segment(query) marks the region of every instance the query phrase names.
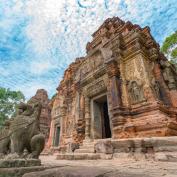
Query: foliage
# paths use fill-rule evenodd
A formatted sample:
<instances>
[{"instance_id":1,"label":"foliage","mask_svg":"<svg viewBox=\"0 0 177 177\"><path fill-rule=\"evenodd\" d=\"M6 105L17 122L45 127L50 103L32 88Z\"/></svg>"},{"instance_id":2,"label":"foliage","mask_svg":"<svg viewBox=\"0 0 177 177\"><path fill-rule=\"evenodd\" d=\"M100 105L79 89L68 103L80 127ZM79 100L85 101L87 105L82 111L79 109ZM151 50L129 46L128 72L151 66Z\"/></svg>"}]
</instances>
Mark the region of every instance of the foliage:
<instances>
[{"instance_id":1,"label":"foliage","mask_svg":"<svg viewBox=\"0 0 177 177\"><path fill-rule=\"evenodd\" d=\"M172 63L176 65L177 68L177 30L176 32L167 37L164 42L161 48L161 51L169 58Z\"/></svg>"},{"instance_id":2,"label":"foliage","mask_svg":"<svg viewBox=\"0 0 177 177\"><path fill-rule=\"evenodd\" d=\"M0 127L2 126L4 121L9 118L10 118L14 115L16 107L16 105L22 101L26 100L25 99L25 98L22 92L18 91L12 91L9 89L4 88L0 87Z\"/></svg>"}]
</instances>

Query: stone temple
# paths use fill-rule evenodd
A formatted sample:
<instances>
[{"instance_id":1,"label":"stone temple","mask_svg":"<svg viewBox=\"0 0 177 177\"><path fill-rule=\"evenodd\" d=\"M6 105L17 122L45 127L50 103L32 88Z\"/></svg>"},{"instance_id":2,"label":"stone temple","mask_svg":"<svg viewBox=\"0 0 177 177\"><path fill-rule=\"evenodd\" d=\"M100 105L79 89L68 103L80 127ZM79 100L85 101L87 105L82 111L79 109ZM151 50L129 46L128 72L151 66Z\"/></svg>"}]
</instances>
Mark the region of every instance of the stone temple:
<instances>
[{"instance_id":1,"label":"stone temple","mask_svg":"<svg viewBox=\"0 0 177 177\"><path fill-rule=\"evenodd\" d=\"M88 42L86 47L87 55L81 58L77 58L65 71L64 76L57 89L57 94L54 100L52 100L52 118L50 134L48 146L59 151L68 151L69 148L78 148L77 145L84 146L84 143L107 139L111 140L146 137L152 137L177 136L177 73L174 66L168 62L167 58L161 53L158 44L151 35L149 27L142 28L138 25L123 21L117 17L113 17L106 20L92 36L93 38L91 42ZM71 147L72 143L77 147Z\"/></svg>"}]
</instances>

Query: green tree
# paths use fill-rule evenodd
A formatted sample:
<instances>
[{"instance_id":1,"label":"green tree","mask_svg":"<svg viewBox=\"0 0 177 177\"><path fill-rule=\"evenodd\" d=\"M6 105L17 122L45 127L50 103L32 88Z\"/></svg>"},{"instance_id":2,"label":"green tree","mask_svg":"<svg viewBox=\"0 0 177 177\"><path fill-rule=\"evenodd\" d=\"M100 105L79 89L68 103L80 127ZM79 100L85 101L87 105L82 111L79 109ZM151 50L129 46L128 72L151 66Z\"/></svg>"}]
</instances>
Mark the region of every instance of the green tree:
<instances>
[{"instance_id":1,"label":"green tree","mask_svg":"<svg viewBox=\"0 0 177 177\"><path fill-rule=\"evenodd\" d=\"M4 88L0 87L0 126L1 128L3 124L6 119L11 118L14 114L16 109L16 105L22 101L26 100L25 99L25 98L22 92L18 91L12 91L9 89Z\"/></svg>"},{"instance_id":2,"label":"green tree","mask_svg":"<svg viewBox=\"0 0 177 177\"><path fill-rule=\"evenodd\" d=\"M176 32L167 37L163 43L162 48L161 46L161 50L173 64L177 67L177 30Z\"/></svg>"}]
</instances>

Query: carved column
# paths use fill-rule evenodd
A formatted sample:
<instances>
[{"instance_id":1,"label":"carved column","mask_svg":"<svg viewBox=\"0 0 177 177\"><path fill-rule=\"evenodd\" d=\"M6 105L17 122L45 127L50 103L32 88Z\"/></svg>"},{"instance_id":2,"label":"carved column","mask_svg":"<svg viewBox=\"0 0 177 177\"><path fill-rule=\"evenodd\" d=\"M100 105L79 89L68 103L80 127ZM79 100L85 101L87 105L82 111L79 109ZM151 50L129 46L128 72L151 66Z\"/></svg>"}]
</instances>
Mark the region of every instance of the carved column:
<instances>
[{"instance_id":1,"label":"carved column","mask_svg":"<svg viewBox=\"0 0 177 177\"><path fill-rule=\"evenodd\" d=\"M49 148L53 146L52 140L54 139L54 121L52 118L50 126L50 131L48 141L46 146L48 147L46 148Z\"/></svg>"},{"instance_id":2,"label":"carved column","mask_svg":"<svg viewBox=\"0 0 177 177\"><path fill-rule=\"evenodd\" d=\"M76 91L76 95L78 95L78 100L76 101L79 101L75 104L77 104L76 108L77 106L77 115L78 113L77 117L78 116L77 120L80 121L82 120L83 123L84 119L84 106L85 108L84 101L84 96L82 92L81 87L79 82L78 81L75 85Z\"/></svg>"},{"instance_id":3,"label":"carved column","mask_svg":"<svg viewBox=\"0 0 177 177\"><path fill-rule=\"evenodd\" d=\"M113 116L113 111L115 108L119 111L117 108L121 108L122 107L121 88L121 81L119 68L118 61L120 61L121 57L121 50L119 49L120 45L120 41L118 38L115 42L115 43L110 49L109 45L108 47L104 46L101 50L104 58L107 72L109 80L108 83L109 83L107 88L108 90L108 104L110 123L112 135L113 139L116 135L114 131L113 132L114 127L116 127L118 123L119 121L120 123L121 118L115 119L114 114Z\"/></svg>"},{"instance_id":4,"label":"carved column","mask_svg":"<svg viewBox=\"0 0 177 177\"><path fill-rule=\"evenodd\" d=\"M118 63L112 58L106 63L107 65L107 71L109 79L109 89L111 97L112 107L112 108L116 107L120 107L122 106L121 91L121 81L120 74L118 66Z\"/></svg>"},{"instance_id":5,"label":"carved column","mask_svg":"<svg viewBox=\"0 0 177 177\"><path fill-rule=\"evenodd\" d=\"M65 123L66 116L66 112L67 108L65 104L63 104L63 106L59 109L61 110L60 115L61 113L60 120L61 129L60 132L61 132L60 137L60 143L61 141L60 145L63 145L64 144L64 140L66 135L66 121Z\"/></svg>"},{"instance_id":6,"label":"carved column","mask_svg":"<svg viewBox=\"0 0 177 177\"><path fill-rule=\"evenodd\" d=\"M112 108L116 107L120 107L122 106L121 93L121 84L120 73L118 63L121 59L120 39L119 35L113 42L111 46L108 44L104 45L102 49L101 47L101 51L104 58L107 69L108 76L109 78L109 86L108 91L110 94L111 98L111 103Z\"/></svg>"},{"instance_id":7,"label":"carved column","mask_svg":"<svg viewBox=\"0 0 177 177\"><path fill-rule=\"evenodd\" d=\"M82 119L83 121L84 115L84 97L81 93L80 98L80 110L79 115L80 119Z\"/></svg>"},{"instance_id":8,"label":"carved column","mask_svg":"<svg viewBox=\"0 0 177 177\"><path fill-rule=\"evenodd\" d=\"M90 125L91 121L90 112L90 98L86 97L85 97L85 139L90 139Z\"/></svg>"}]
</instances>

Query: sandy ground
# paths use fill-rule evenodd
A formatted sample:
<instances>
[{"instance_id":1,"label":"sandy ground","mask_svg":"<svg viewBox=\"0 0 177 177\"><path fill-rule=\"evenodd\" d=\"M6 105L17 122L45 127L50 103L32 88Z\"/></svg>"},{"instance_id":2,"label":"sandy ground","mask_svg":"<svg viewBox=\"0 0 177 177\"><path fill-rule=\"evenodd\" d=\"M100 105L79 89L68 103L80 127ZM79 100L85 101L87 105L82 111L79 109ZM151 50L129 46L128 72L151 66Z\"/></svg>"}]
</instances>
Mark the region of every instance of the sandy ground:
<instances>
[{"instance_id":1,"label":"sandy ground","mask_svg":"<svg viewBox=\"0 0 177 177\"><path fill-rule=\"evenodd\" d=\"M108 176L113 177L162 177L160 176L167 177L177 177L177 162L158 162L151 160L141 160L137 161L133 159L125 159L103 160L77 160L73 161L65 160L57 160L56 161L55 156L41 156L40 158L42 162L43 165L48 166L55 166L55 168L51 169L49 175L50 173L55 177L56 176L60 176L61 175L57 175L59 171L67 171L69 175L71 173L76 174L76 176L81 177L101 176L108 177ZM52 171L52 170L55 171L55 175L53 175ZM41 176L39 172L38 177Z\"/></svg>"}]
</instances>

